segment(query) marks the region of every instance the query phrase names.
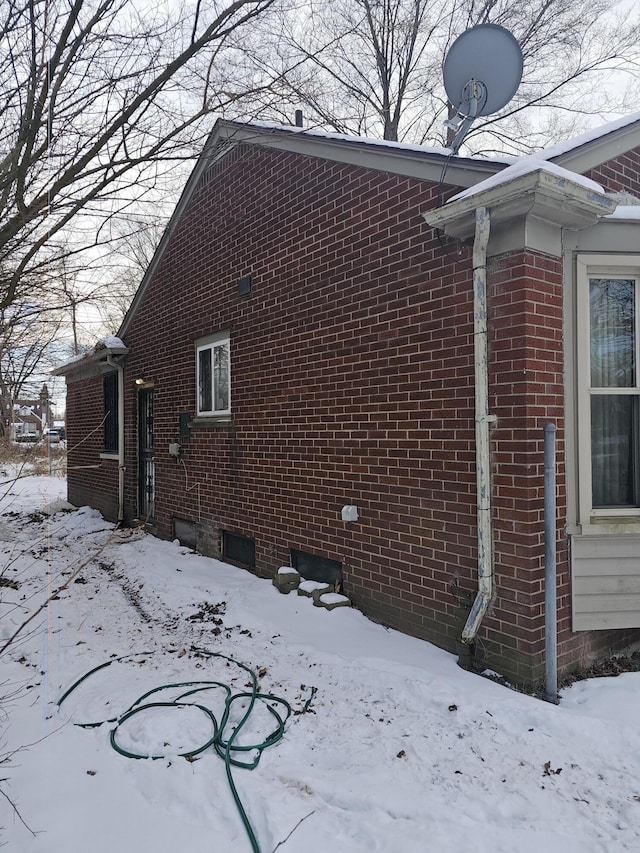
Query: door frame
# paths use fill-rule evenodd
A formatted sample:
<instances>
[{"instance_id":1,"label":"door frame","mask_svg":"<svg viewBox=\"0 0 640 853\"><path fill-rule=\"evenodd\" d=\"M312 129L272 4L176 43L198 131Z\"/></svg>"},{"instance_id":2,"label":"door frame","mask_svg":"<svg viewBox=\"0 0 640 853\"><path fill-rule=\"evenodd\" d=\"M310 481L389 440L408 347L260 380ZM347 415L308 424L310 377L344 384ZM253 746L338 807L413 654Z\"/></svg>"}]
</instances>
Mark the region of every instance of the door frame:
<instances>
[{"instance_id":1,"label":"door frame","mask_svg":"<svg viewBox=\"0 0 640 853\"><path fill-rule=\"evenodd\" d=\"M138 510L138 517L146 523L151 521L155 515L155 466L154 443L154 387L139 388L137 402L138 425L137 434L138 457L137 476Z\"/></svg>"}]
</instances>

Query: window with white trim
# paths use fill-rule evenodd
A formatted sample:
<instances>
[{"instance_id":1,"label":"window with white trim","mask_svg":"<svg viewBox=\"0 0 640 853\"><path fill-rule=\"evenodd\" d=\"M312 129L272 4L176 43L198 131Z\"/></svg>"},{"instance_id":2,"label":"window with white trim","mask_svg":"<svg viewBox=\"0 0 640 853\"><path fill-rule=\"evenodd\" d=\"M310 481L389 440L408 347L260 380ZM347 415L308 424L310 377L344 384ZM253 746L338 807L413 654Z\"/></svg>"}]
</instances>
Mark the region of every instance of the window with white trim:
<instances>
[{"instance_id":1,"label":"window with white trim","mask_svg":"<svg viewBox=\"0 0 640 853\"><path fill-rule=\"evenodd\" d=\"M231 410L231 395L230 342L228 333L223 333L203 338L196 342L196 382L197 416L217 416L229 414Z\"/></svg>"},{"instance_id":2,"label":"window with white trim","mask_svg":"<svg viewBox=\"0 0 640 853\"><path fill-rule=\"evenodd\" d=\"M583 524L614 517L640 518L640 257L583 255L578 258L578 379L580 512Z\"/></svg>"}]
</instances>

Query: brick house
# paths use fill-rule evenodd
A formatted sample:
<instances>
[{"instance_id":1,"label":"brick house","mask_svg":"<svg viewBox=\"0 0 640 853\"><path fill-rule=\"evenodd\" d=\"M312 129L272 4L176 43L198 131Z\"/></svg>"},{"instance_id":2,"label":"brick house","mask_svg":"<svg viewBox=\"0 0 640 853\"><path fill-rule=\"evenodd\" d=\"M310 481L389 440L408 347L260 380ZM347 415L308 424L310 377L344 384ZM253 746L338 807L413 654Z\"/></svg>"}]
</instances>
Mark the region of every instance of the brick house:
<instances>
[{"instance_id":1,"label":"brick house","mask_svg":"<svg viewBox=\"0 0 640 853\"><path fill-rule=\"evenodd\" d=\"M640 258L640 115L511 164L497 159L450 157L447 151L319 133L295 128L219 121L189 181L117 337L55 372L66 375L70 502L95 506L112 520L146 524L151 531L270 576L282 565L296 565L304 576L335 579L365 614L454 651L463 636L478 665L488 665L521 683L536 684L544 673L543 425L552 421L557 431L558 664L561 671L640 640L640 349L638 345Z\"/></svg>"}]
</instances>

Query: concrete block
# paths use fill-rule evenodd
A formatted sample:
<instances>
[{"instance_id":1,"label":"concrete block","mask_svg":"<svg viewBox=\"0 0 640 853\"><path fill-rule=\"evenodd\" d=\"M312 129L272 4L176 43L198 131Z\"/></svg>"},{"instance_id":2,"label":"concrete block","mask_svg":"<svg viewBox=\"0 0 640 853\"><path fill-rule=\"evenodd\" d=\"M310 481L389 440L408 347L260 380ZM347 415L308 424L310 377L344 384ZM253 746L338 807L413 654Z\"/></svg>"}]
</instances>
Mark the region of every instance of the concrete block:
<instances>
[{"instance_id":1,"label":"concrete block","mask_svg":"<svg viewBox=\"0 0 640 853\"><path fill-rule=\"evenodd\" d=\"M317 596L317 598L314 597L314 604L317 606L321 606L329 610L344 606L351 606L351 602L348 597L334 592L326 592Z\"/></svg>"},{"instance_id":2,"label":"concrete block","mask_svg":"<svg viewBox=\"0 0 640 853\"><path fill-rule=\"evenodd\" d=\"M273 580L273 584L282 594L286 594L298 588L301 579L299 573L294 569L290 567L280 567L274 576Z\"/></svg>"}]
</instances>

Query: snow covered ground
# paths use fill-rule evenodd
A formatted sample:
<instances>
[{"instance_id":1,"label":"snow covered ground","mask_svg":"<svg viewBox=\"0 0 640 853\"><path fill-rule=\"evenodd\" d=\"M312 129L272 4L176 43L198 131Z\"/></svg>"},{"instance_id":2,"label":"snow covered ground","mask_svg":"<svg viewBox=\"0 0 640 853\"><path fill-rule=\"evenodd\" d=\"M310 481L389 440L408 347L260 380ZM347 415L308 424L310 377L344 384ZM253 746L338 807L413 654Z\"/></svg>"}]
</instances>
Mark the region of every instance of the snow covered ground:
<instances>
[{"instance_id":1,"label":"snow covered ground","mask_svg":"<svg viewBox=\"0 0 640 853\"><path fill-rule=\"evenodd\" d=\"M159 692L148 698L158 706L134 715L117 729L117 743L128 752L166 755L159 760L125 758L110 746L111 722L85 729L73 723L116 719L149 689L176 682L223 681L239 692L251 692L251 676L228 657L256 671L261 691L286 700L293 708L282 738L264 750L257 769L231 768L232 777L262 853L359 853L363 851L466 853L583 853L640 849L640 673L580 682L564 692L558 708L458 669L454 656L371 622L354 609L323 610L297 594L280 595L269 581L135 531L118 532L89 508L43 515L37 510L60 508L66 485L56 478L30 477L14 484L0 506L0 540L4 585L0 589L0 637L4 640L83 562L85 567L2 657L2 755L18 750L0 769L3 790L14 801L19 814L0 796L0 839L11 853L175 853L239 853L253 849L228 785L224 760L211 748L197 756L178 757L207 742L214 728L210 715L198 708L169 705L166 697L187 693L189 686ZM235 743L258 744L278 726L268 702L259 701ZM223 717L223 689L217 688L184 698ZM110 660L73 690L58 708L56 701L84 674ZM237 722L249 703L246 697L232 703L231 724ZM194 648L225 656L201 655Z\"/></svg>"}]
</instances>

